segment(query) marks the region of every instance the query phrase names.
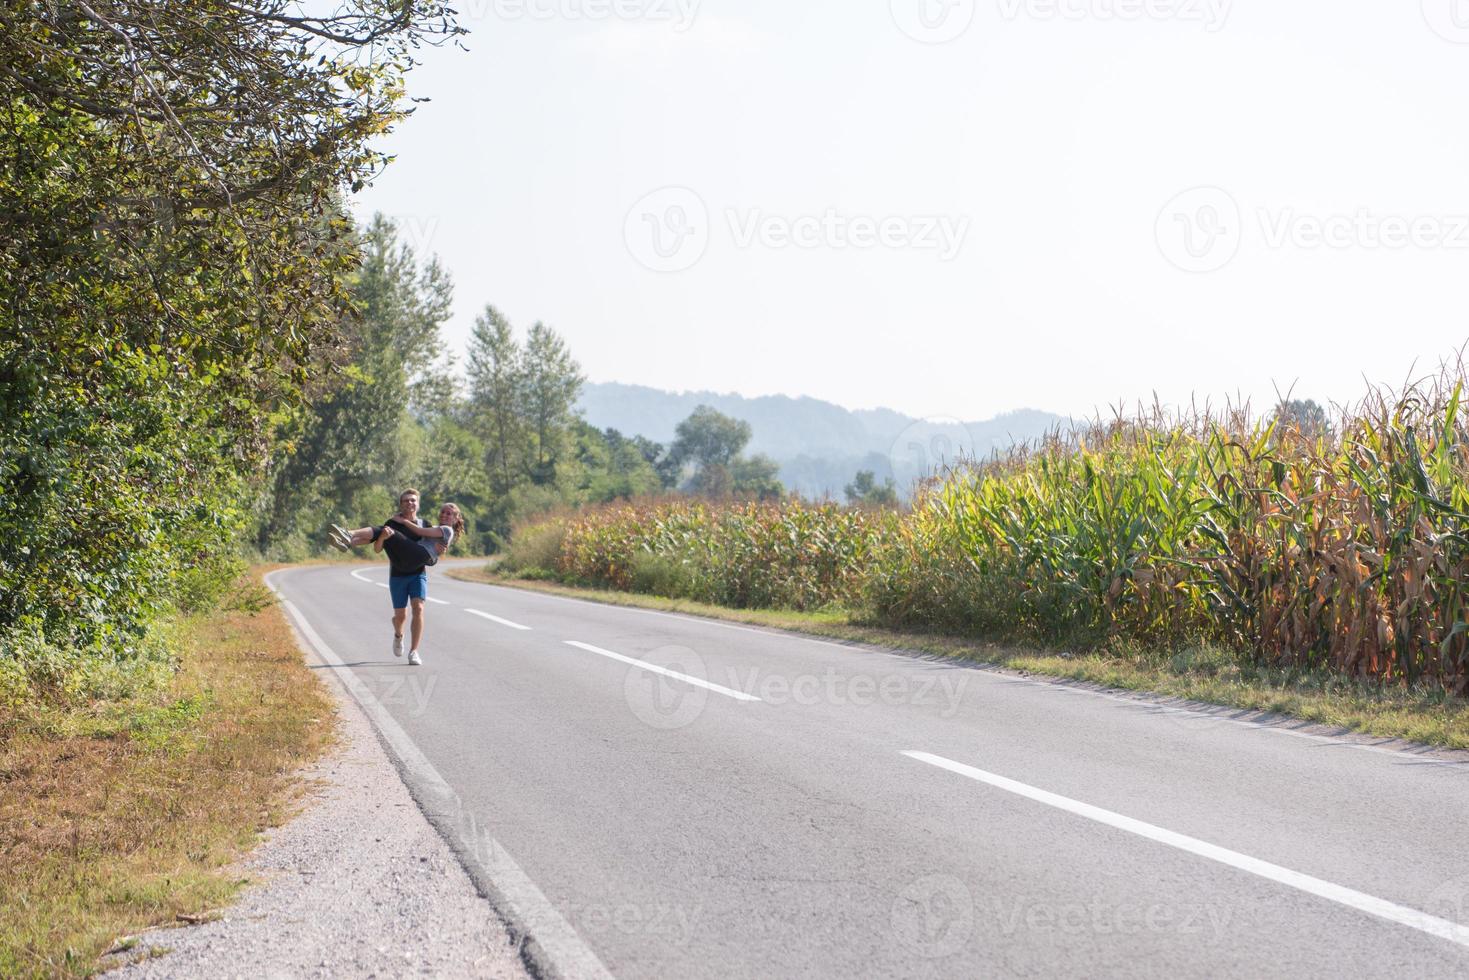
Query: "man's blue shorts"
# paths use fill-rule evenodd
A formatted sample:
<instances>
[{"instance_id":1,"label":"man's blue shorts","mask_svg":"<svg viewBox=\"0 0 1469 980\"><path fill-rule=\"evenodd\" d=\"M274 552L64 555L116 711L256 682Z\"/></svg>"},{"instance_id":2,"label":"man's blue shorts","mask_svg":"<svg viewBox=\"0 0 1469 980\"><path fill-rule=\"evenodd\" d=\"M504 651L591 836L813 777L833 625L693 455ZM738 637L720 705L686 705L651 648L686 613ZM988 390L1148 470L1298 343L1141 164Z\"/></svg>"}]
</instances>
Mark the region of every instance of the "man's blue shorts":
<instances>
[{"instance_id":1,"label":"man's blue shorts","mask_svg":"<svg viewBox=\"0 0 1469 980\"><path fill-rule=\"evenodd\" d=\"M394 609L403 609L408 606L410 597L422 600L427 600L427 572L421 572L415 575L407 576L398 576L390 575L388 581Z\"/></svg>"}]
</instances>

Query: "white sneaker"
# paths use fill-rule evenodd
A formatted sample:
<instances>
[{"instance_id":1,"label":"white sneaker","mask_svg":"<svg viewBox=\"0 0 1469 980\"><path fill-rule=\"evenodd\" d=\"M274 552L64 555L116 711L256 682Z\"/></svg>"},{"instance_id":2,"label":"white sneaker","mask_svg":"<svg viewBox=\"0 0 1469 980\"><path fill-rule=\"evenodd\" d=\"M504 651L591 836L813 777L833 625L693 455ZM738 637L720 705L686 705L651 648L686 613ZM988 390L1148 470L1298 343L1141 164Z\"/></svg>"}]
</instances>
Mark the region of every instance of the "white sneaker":
<instances>
[{"instance_id":1,"label":"white sneaker","mask_svg":"<svg viewBox=\"0 0 1469 980\"><path fill-rule=\"evenodd\" d=\"M422 666L422 661L419 653L416 649L410 652L408 661L409 665L418 666Z\"/></svg>"},{"instance_id":2,"label":"white sneaker","mask_svg":"<svg viewBox=\"0 0 1469 980\"><path fill-rule=\"evenodd\" d=\"M403 654L404 644L404 638L400 635L395 635L393 642L393 655L400 658Z\"/></svg>"},{"instance_id":3,"label":"white sneaker","mask_svg":"<svg viewBox=\"0 0 1469 980\"><path fill-rule=\"evenodd\" d=\"M328 536L328 540L329 544L338 550L344 552L350 551L351 547L349 543L340 537L333 531Z\"/></svg>"}]
</instances>

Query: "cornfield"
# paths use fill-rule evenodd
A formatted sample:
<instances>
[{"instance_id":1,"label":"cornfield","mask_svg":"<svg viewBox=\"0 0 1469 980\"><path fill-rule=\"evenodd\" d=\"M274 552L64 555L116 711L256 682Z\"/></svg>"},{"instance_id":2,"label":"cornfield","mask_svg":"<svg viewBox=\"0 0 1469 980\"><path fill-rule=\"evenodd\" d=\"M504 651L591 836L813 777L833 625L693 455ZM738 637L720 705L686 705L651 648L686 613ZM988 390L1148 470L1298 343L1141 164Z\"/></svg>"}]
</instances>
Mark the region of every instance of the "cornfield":
<instances>
[{"instance_id":1,"label":"cornfield","mask_svg":"<svg viewBox=\"0 0 1469 980\"><path fill-rule=\"evenodd\" d=\"M720 504L680 501L622 505L559 518L555 573L567 578L739 606L844 606L878 624L1075 648L1098 648L1124 641L1165 647L1208 640L1275 666L1323 669L1390 682L1432 681L1459 695L1469 693L1469 438L1463 417L1459 377L1422 382L1400 396L1374 395L1324 428L1309 431L1233 413L1172 419L1156 412L1054 435L1039 445L956 468L922 486L904 513L850 510L830 504Z\"/></svg>"},{"instance_id":2,"label":"cornfield","mask_svg":"<svg viewBox=\"0 0 1469 980\"><path fill-rule=\"evenodd\" d=\"M567 579L619 589L651 592L740 608L782 607L802 610L856 603L861 583L860 570L871 564L873 545L883 537L882 528L896 525L898 516L890 512L852 510L827 503L809 504L799 502L718 504L684 499L610 505L556 519L550 570ZM511 566L530 564L516 548L521 540L539 540L546 552L547 526L518 529L510 557Z\"/></svg>"}]
</instances>

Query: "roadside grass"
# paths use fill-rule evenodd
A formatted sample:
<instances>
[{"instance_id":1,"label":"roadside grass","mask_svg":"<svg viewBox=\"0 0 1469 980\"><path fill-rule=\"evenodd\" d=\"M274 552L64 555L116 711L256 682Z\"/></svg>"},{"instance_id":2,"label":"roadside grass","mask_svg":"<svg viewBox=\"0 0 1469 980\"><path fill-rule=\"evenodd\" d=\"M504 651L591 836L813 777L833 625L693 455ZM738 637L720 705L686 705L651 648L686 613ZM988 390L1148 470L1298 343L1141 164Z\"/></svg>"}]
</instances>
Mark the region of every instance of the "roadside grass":
<instances>
[{"instance_id":1,"label":"roadside grass","mask_svg":"<svg viewBox=\"0 0 1469 980\"><path fill-rule=\"evenodd\" d=\"M227 869L258 840L259 832L288 818L297 790L294 773L321 753L333 737L334 711L328 694L304 663L279 607L261 603L260 568L253 573L255 602L182 620L178 625L180 669L164 691L140 699L67 708L30 706L0 718L0 977L83 977L100 970L99 957L110 951L138 959L158 951L139 948L132 935L151 926L206 921L246 883Z\"/></svg>"},{"instance_id":2,"label":"roadside grass","mask_svg":"<svg viewBox=\"0 0 1469 980\"><path fill-rule=\"evenodd\" d=\"M497 572L493 565L452 567L446 572L451 578L589 600L607 604L680 613L813 635L842 641L979 662L1017 671L1118 689L1194 701L1252 712L1268 712L1364 735L1405 740L1442 748L1469 749L1469 703L1433 688L1411 689L1355 680L1327 671L1291 670L1257 666L1225 650L1202 646L1164 653L1137 647L1082 655L1004 646L949 636L893 630L865 624L847 609L831 608L813 612L761 609L733 609L681 599L565 585L543 577L517 578Z\"/></svg>"}]
</instances>

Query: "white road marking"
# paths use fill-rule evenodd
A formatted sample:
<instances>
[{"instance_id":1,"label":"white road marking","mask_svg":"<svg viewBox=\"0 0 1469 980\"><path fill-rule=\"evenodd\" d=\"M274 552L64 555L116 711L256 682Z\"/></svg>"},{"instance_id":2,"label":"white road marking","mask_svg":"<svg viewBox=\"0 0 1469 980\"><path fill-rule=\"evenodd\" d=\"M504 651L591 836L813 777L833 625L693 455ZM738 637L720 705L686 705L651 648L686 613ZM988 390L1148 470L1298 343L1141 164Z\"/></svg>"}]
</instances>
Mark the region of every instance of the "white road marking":
<instances>
[{"instance_id":1,"label":"white road marking","mask_svg":"<svg viewBox=\"0 0 1469 980\"><path fill-rule=\"evenodd\" d=\"M497 623L515 630L529 631L531 628L497 616L474 609L466 609L465 611L471 614Z\"/></svg>"},{"instance_id":2,"label":"white road marking","mask_svg":"<svg viewBox=\"0 0 1469 980\"><path fill-rule=\"evenodd\" d=\"M610 973L572 927L499 842L469 815L474 839L464 840L463 830L454 831L459 838L458 856L492 884L518 926L529 933L562 975L612 980ZM351 692L406 769L427 788L431 797L420 801L421 808L439 816L441 833L448 826L464 827L464 803L373 694L319 636L296 607L270 581L278 572L266 576L266 581L279 597L299 638L317 654L317 658L338 668L333 675Z\"/></svg>"},{"instance_id":3,"label":"white road marking","mask_svg":"<svg viewBox=\"0 0 1469 980\"><path fill-rule=\"evenodd\" d=\"M948 665L955 669L971 671L996 683L1011 683L1076 694L1161 713L1189 716L1323 744L1329 744L1362 752L1410 760L1415 764L1469 771L1469 762L1415 754L1390 745L1369 744L1335 736L1295 731L1279 722L1227 717L1226 712L1252 710L1220 705L1216 711L1166 704L1145 693L1121 694L1079 686L1062 678L1018 677L999 665L955 659ZM776 627L759 627L729 623L690 614L673 613L553 594L503 585L487 585L542 599L575 603L625 612L687 621L696 624L759 634L772 638L793 640L852 651L906 657L903 652L863 643L826 640Z\"/></svg>"},{"instance_id":4,"label":"white road marking","mask_svg":"<svg viewBox=\"0 0 1469 980\"><path fill-rule=\"evenodd\" d=\"M684 682L742 701L759 702L761 698L649 663L588 644L577 641L566 640L568 645Z\"/></svg>"},{"instance_id":5,"label":"white road marking","mask_svg":"<svg viewBox=\"0 0 1469 980\"><path fill-rule=\"evenodd\" d=\"M350 574L355 579L367 584L372 584L384 588L390 588L386 583L376 582L363 576L361 572L357 570L353 570ZM427 601L431 603L446 605L452 604L445 600L429 597Z\"/></svg>"},{"instance_id":6,"label":"white road marking","mask_svg":"<svg viewBox=\"0 0 1469 980\"><path fill-rule=\"evenodd\" d=\"M1469 948L1469 927L1419 911L1194 838L929 753L907 750L903 755L1055 808L1203 857L1301 891Z\"/></svg>"}]
</instances>

